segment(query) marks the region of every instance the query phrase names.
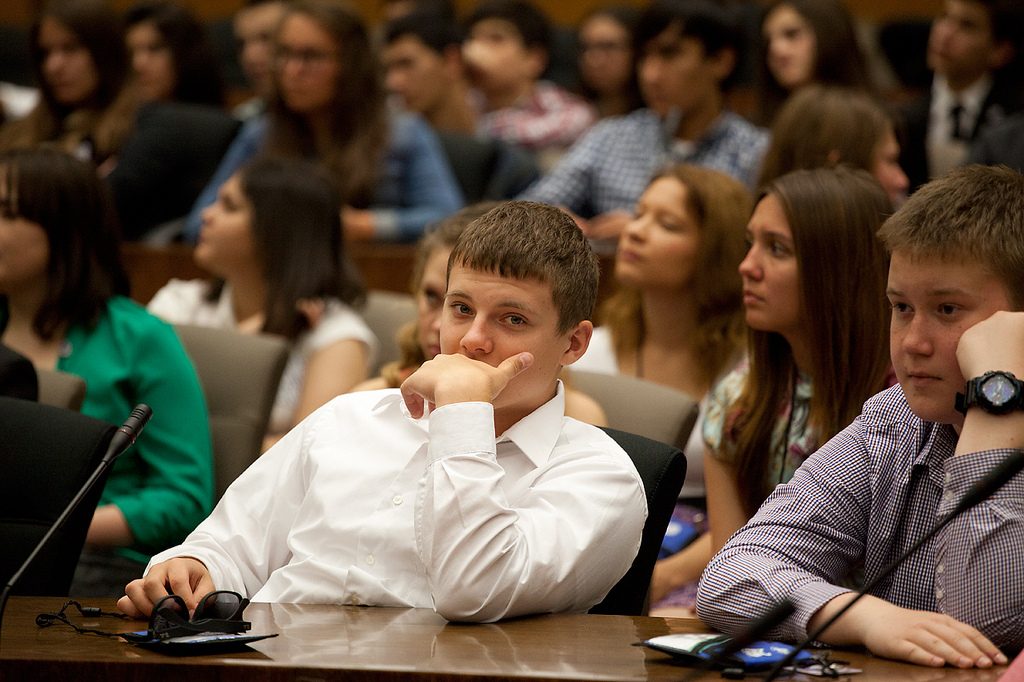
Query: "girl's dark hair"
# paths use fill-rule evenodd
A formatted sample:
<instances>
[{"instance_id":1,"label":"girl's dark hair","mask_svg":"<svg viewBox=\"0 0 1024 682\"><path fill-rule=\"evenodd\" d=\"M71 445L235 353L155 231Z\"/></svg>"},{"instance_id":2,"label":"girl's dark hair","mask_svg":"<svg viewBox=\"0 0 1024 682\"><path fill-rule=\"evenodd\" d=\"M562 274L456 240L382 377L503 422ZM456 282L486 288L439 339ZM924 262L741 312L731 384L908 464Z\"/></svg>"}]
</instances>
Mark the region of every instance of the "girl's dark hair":
<instances>
[{"instance_id":1,"label":"girl's dark hair","mask_svg":"<svg viewBox=\"0 0 1024 682\"><path fill-rule=\"evenodd\" d=\"M117 216L109 190L91 166L55 149L40 148L32 150L15 150L0 154L0 180L5 198L3 209L6 215L37 223L46 233L50 252L47 270L48 289L32 323L33 331L45 340L52 339L64 326L91 325L98 320L111 296L128 294L128 280L120 260Z\"/></svg>"},{"instance_id":2,"label":"girl's dark hair","mask_svg":"<svg viewBox=\"0 0 1024 682\"><path fill-rule=\"evenodd\" d=\"M308 317L296 308L299 301L335 298L352 305L362 304L364 290L344 252L340 214L342 203L334 184L322 166L306 161L262 156L243 168L239 175L242 192L252 207L251 233L266 285L263 331L293 339L309 327ZM221 286L215 286L209 294L215 300L220 294Z\"/></svg>"},{"instance_id":3,"label":"girl's dark hair","mask_svg":"<svg viewBox=\"0 0 1024 682\"><path fill-rule=\"evenodd\" d=\"M864 401L883 388L890 365L888 345L888 305L885 297L888 257L876 233L893 208L883 189L869 173L840 166L830 169L799 170L780 177L767 186L760 199L770 194L780 202L792 233L799 274L800 308L806 344L815 351L811 366L800 368L811 377L813 388L806 425L816 436L818 447L837 433L858 415ZM777 332L748 330L750 372L731 418L730 437L736 441L735 459L738 487L747 513L752 515L770 491L767 480L772 458L779 456L771 437L781 407L792 400L796 367L791 349L785 338Z\"/></svg>"},{"instance_id":4,"label":"girl's dark hair","mask_svg":"<svg viewBox=\"0 0 1024 682\"><path fill-rule=\"evenodd\" d=\"M813 81L825 85L841 86L873 92L863 51L857 39L853 19L841 0L774 0L765 9L762 19L761 26L770 13L780 6L788 6L809 24L815 37L816 52L811 77ZM767 63L767 42L761 33L761 73L761 123L769 125L776 112L790 93L783 88L769 71Z\"/></svg>"},{"instance_id":5,"label":"girl's dark hair","mask_svg":"<svg viewBox=\"0 0 1024 682\"><path fill-rule=\"evenodd\" d=\"M170 51L175 71L175 86L171 97L174 101L222 106L224 102L224 86L220 71L220 64L201 24L189 10L166 0L155 0L141 3L129 9L125 16L126 29L151 21Z\"/></svg>"},{"instance_id":6,"label":"girl's dark hair","mask_svg":"<svg viewBox=\"0 0 1024 682\"><path fill-rule=\"evenodd\" d=\"M276 88L268 103L269 125L265 150L268 154L293 157L317 158L327 169L341 193L343 202L356 207L368 207L371 203L378 176L380 159L387 146L387 120L384 90L377 61L364 24L358 15L343 5L329 0L298 0L290 4L282 24L291 16L300 15L308 17L333 37L341 66L335 88L334 100L331 104L330 141L316 141L307 118L289 109ZM275 68L274 82L281 76Z\"/></svg>"},{"instance_id":7,"label":"girl's dark hair","mask_svg":"<svg viewBox=\"0 0 1024 682\"><path fill-rule=\"evenodd\" d=\"M108 107L121 92L128 74L128 63L122 24L118 16L108 4L98 0L51 0L44 7L38 19L32 26L30 32L30 55L37 82L40 88L42 97L57 112L65 107L57 102L43 74L43 63L46 56L39 43L39 35L42 22L47 18L53 19L71 31L91 56L99 77L94 104L98 108Z\"/></svg>"},{"instance_id":8,"label":"girl's dark hair","mask_svg":"<svg viewBox=\"0 0 1024 682\"><path fill-rule=\"evenodd\" d=\"M102 0L51 0L43 8L30 30L29 47L33 71L40 90L40 101L27 117L5 126L0 144L5 149L37 146L40 142L59 141L64 149L73 150L84 142L91 146L93 160L98 163L117 152L134 125L135 103L125 86L128 63L121 21L117 14ZM72 33L92 59L98 76L96 89L88 100L70 105L58 102L42 70L46 55L39 42L41 26L46 19L52 19Z\"/></svg>"}]
</instances>

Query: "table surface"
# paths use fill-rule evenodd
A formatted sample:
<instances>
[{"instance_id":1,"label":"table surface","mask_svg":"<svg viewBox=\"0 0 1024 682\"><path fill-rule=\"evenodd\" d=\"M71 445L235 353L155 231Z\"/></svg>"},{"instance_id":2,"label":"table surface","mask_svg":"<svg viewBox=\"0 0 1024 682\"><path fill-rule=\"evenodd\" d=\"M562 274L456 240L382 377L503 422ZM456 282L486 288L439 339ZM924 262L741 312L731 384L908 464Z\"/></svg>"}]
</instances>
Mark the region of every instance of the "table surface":
<instances>
[{"instance_id":1,"label":"table surface","mask_svg":"<svg viewBox=\"0 0 1024 682\"><path fill-rule=\"evenodd\" d=\"M39 612L59 610L63 598L15 597L8 603L0 639L0 679L154 680L171 679L180 682L209 679L230 680L385 680L413 677L419 680L516 679L572 680L682 680L690 669L672 664L670 656L632 644L661 634L707 631L695 619L580 615L550 615L510 620L495 624L449 624L430 610L283 604L251 604L245 612L254 633L279 633L275 638L253 643L250 650L238 653L184 657L169 656L135 647L117 639L78 634L63 624L38 629L34 619ZM859 682L885 680L994 682L1006 668L968 671L920 668L844 651L832 654L865 669L865 673L849 678ZM106 618L83 619L71 608L75 624L118 632L145 629L145 623ZM113 600L85 600L85 604L113 611ZM700 679L720 680L718 673L708 673ZM792 679L820 679L801 676Z\"/></svg>"}]
</instances>

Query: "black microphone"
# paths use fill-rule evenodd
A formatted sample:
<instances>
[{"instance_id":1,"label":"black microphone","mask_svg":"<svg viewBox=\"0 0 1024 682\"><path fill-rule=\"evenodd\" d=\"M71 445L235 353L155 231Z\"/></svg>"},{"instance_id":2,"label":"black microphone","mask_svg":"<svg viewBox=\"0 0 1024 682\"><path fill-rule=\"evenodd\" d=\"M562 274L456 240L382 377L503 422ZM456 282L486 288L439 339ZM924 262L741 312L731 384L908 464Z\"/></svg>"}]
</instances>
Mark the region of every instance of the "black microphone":
<instances>
[{"instance_id":1,"label":"black microphone","mask_svg":"<svg viewBox=\"0 0 1024 682\"><path fill-rule=\"evenodd\" d=\"M152 409L146 404L138 404L125 421L114 433L104 455L94 471L48 530L23 563L6 584L0 597L0 626L2 626L3 613L10 593L15 585L53 535L63 526L67 519L113 462L132 445L147 423L152 415Z\"/></svg>"},{"instance_id":2,"label":"black microphone","mask_svg":"<svg viewBox=\"0 0 1024 682\"><path fill-rule=\"evenodd\" d=\"M138 404L132 411L121 426L114 433L106 452L103 457L101 463L110 464L133 444L152 416L152 409L147 404Z\"/></svg>"},{"instance_id":3,"label":"black microphone","mask_svg":"<svg viewBox=\"0 0 1024 682\"><path fill-rule=\"evenodd\" d=\"M718 665L724 665L732 656L752 643L761 639L771 630L795 612L795 605L790 599L785 598L775 604L763 614L750 623L736 635L725 642L721 648L715 651L714 655L704 661L684 678L683 682L687 682L694 679Z\"/></svg>"},{"instance_id":4,"label":"black microphone","mask_svg":"<svg viewBox=\"0 0 1024 682\"><path fill-rule=\"evenodd\" d=\"M782 660L773 667L766 678L765 682L775 680L786 666L791 664L797 654L814 641L854 605L955 518L964 512L990 496L1024 468L1024 450L1014 450L980 480L971 487L954 509L937 523L921 538L897 558L882 569L878 575L861 588L855 597L848 602L824 623L812 632Z\"/></svg>"}]
</instances>

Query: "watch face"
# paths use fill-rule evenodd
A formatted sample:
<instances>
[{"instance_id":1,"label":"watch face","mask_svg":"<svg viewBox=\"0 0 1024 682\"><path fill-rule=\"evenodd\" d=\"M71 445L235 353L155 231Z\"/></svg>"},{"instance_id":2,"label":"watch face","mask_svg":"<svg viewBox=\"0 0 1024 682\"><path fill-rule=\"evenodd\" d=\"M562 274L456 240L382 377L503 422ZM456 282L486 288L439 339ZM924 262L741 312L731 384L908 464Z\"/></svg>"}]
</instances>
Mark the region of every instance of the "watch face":
<instances>
[{"instance_id":1,"label":"watch face","mask_svg":"<svg viewBox=\"0 0 1024 682\"><path fill-rule=\"evenodd\" d=\"M1001 374L995 374L983 382L980 387L981 392L991 405L998 407L1005 405L1015 397L1016 391L1014 384L1005 376Z\"/></svg>"}]
</instances>

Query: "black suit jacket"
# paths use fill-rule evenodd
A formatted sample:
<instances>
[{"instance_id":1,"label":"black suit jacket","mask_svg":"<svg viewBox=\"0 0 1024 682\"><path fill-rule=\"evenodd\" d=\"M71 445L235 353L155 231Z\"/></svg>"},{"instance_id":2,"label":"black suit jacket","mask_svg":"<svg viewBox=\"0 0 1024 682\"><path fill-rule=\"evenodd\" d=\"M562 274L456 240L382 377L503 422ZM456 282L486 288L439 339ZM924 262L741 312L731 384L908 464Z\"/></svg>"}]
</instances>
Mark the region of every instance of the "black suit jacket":
<instances>
[{"instance_id":1,"label":"black suit jacket","mask_svg":"<svg viewBox=\"0 0 1024 682\"><path fill-rule=\"evenodd\" d=\"M927 131L931 101L931 87L925 94L902 108L899 114L901 153L900 162L910 182L910 191L912 192L929 180L926 146ZM996 78L988 95L983 103L982 108L970 136L970 140L974 141L983 133L1004 120L1010 115L1024 108L1024 97L1020 83L1012 83L1005 79Z\"/></svg>"}]
</instances>

